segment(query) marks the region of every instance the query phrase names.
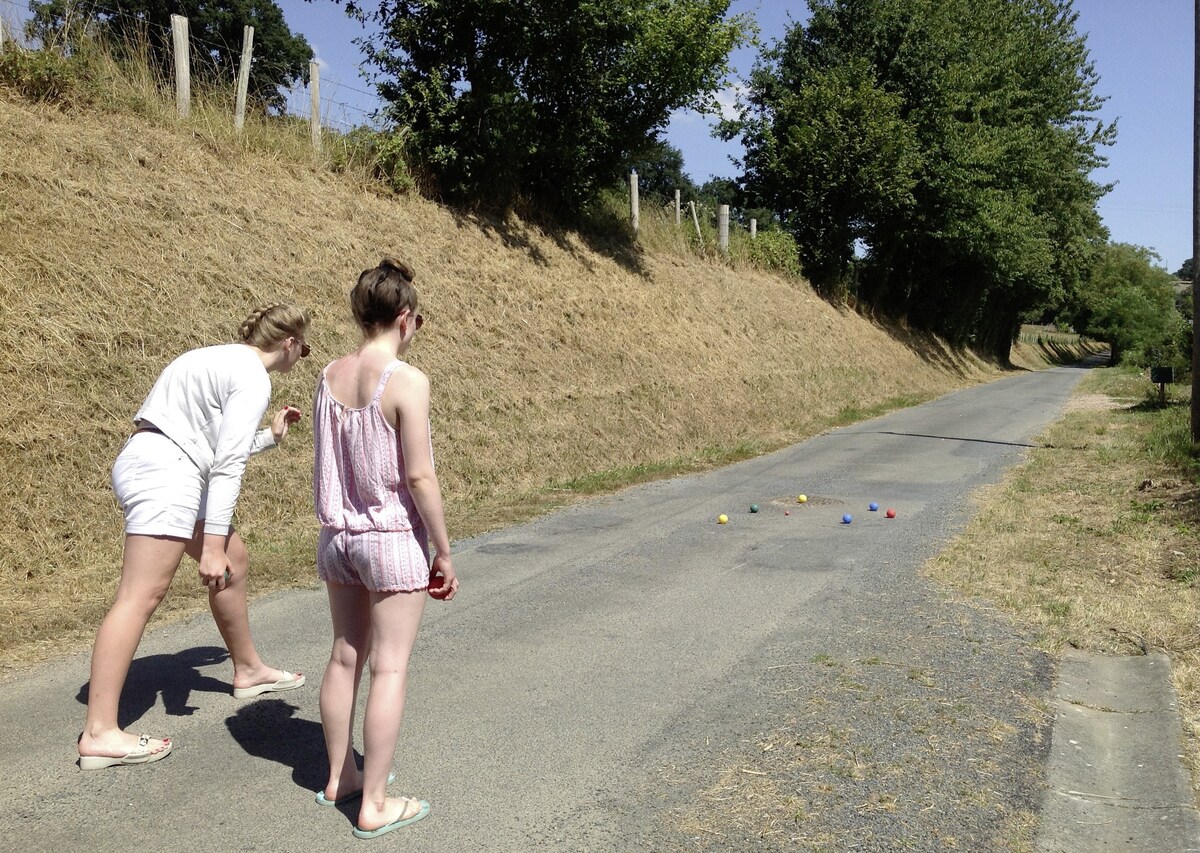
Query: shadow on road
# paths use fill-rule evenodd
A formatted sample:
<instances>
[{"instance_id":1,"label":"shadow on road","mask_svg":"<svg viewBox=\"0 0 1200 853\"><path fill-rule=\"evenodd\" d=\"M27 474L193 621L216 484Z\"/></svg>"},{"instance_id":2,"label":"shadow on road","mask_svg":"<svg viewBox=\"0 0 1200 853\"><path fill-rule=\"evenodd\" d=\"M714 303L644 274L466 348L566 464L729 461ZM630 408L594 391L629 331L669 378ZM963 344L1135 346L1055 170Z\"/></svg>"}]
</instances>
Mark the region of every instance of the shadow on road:
<instances>
[{"instance_id":1,"label":"shadow on road","mask_svg":"<svg viewBox=\"0 0 1200 853\"><path fill-rule=\"evenodd\" d=\"M327 779L327 759L322 729L320 722L295 717L300 708L280 699L261 699L244 706L226 720L227 727L233 737L249 755L273 761L292 768L292 778L296 785L309 791L315 791L323 787ZM361 767L361 759L356 755L356 759Z\"/></svg>"},{"instance_id":2,"label":"shadow on road","mask_svg":"<svg viewBox=\"0 0 1200 853\"><path fill-rule=\"evenodd\" d=\"M202 674L197 668L225 662L229 654L224 648L204 646L184 650L174 654L152 655L136 659L132 662L121 698L118 721L122 728L130 727L155 705L160 694L167 714L178 716L191 716L199 707L188 704L192 692L231 693L231 683ZM90 682L84 682L75 698L82 704L87 704Z\"/></svg>"},{"instance_id":3,"label":"shadow on road","mask_svg":"<svg viewBox=\"0 0 1200 853\"><path fill-rule=\"evenodd\" d=\"M1040 447L1047 447L1047 445L989 439L970 438L957 436L925 434L880 430L874 430L871 434L888 435L904 437L980 443L1029 448ZM867 431L856 431L846 430L843 434L863 434Z\"/></svg>"}]
</instances>

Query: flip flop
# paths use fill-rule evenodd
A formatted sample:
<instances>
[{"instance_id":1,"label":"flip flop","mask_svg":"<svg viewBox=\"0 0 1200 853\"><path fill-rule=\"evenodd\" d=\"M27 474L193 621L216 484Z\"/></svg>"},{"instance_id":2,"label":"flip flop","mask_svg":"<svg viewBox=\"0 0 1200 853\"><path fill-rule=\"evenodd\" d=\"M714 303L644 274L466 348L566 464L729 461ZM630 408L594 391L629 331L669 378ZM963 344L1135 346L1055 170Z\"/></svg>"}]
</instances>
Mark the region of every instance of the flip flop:
<instances>
[{"instance_id":1,"label":"flip flop","mask_svg":"<svg viewBox=\"0 0 1200 853\"><path fill-rule=\"evenodd\" d=\"M333 807L356 800L362 796L362 789L331 800L325 797L323 789L316 792L315 802L319 805ZM386 783L390 784L395 781L395 774L390 772Z\"/></svg>"},{"instance_id":2,"label":"flip flop","mask_svg":"<svg viewBox=\"0 0 1200 853\"><path fill-rule=\"evenodd\" d=\"M374 838L414 823L426 817L430 810L430 804L425 801L414 801L419 803L420 809L417 814L407 818L399 819L374 830L363 830L356 826L353 830L353 836L362 839Z\"/></svg>"},{"instance_id":3,"label":"flip flop","mask_svg":"<svg viewBox=\"0 0 1200 853\"><path fill-rule=\"evenodd\" d=\"M172 751L173 745L169 739L163 739L166 745L161 751L153 752L147 748L151 739L149 735L141 734L139 739L137 748L120 757L100 756L79 756L79 766L81 771L91 771L116 766L130 766L146 764L165 758Z\"/></svg>"},{"instance_id":4,"label":"flip flop","mask_svg":"<svg viewBox=\"0 0 1200 853\"><path fill-rule=\"evenodd\" d=\"M304 674L294 674L287 671L282 671L284 676L276 681L245 688L234 688L233 694L235 698L240 699L254 698L264 693L285 691L298 688L304 685L306 680Z\"/></svg>"}]
</instances>

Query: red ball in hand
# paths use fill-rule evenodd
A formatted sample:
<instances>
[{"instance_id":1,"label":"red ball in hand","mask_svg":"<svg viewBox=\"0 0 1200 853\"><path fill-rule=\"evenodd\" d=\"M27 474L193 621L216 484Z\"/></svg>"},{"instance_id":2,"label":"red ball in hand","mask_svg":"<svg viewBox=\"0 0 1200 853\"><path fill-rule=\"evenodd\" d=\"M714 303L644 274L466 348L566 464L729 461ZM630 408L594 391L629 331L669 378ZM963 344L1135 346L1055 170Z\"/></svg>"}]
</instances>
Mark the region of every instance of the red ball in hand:
<instances>
[{"instance_id":1,"label":"red ball in hand","mask_svg":"<svg viewBox=\"0 0 1200 853\"><path fill-rule=\"evenodd\" d=\"M450 587L445 585L445 577L439 571L431 571L428 587L428 594L435 599L442 600L446 598L450 591Z\"/></svg>"}]
</instances>

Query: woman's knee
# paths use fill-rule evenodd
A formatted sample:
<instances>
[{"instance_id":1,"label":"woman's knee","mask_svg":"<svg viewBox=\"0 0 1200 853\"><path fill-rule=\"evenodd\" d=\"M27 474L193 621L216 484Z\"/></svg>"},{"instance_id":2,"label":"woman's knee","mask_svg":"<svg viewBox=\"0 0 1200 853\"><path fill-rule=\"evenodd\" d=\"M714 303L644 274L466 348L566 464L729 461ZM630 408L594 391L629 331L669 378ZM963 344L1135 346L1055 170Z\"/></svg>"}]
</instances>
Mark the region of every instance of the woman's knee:
<instances>
[{"instance_id":1,"label":"woman's knee","mask_svg":"<svg viewBox=\"0 0 1200 853\"><path fill-rule=\"evenodd\" d=\"M409 655L398 652L392 653L380 653L379 649L373 648L369 661L369 669L373 680L388 677L398 677L406 680L409 661Z\"/></svg>"},{"instance_id":2,"label":"woman's knee","mask_svg":"<svg viewBox=\"0 0 1200 853\"><path fill-rule=\"evenodd\" d=\"M234 572L239 574L248 569L249 561L249 554L244 542L239 534L233 533L227 542L226 555Z\"/></svg>"},{"instance_id":3,"label":"woman's knee","mask_svg":"<svg viewBox=\"0 0 1200 853\"><path fill-rule=\"evenodd\" d=\"M360 668L363 657L360 651L353 644L343 641L336 641L333 646L330 657L330 665L355 671Z\"/></svg>"},{"instance_id":4,"label":"woman's knee","mask_svg":"<svg viewBox=\"0 0 1200 853\"><path fill-rule=\"evenodd\" d=\"M135 615L141 616L147 621L164 599L169 588L169 583L164 585L140 583L127 583L123 580L118 587L114 606L119 606Z\"/></svg>"}]
</instances>

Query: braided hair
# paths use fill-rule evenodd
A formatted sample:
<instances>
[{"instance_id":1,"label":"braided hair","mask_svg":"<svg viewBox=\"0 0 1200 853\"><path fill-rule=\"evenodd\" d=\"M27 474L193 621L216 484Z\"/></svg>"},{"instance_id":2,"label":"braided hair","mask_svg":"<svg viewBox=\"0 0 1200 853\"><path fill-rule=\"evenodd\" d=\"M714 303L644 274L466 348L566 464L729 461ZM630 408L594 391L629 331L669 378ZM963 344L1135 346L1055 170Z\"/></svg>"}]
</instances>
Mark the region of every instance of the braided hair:
<instances>
[{"instance_id":1,"label":"braided hair","mask_svg":"<svg viewBox=\"0 0 1200 853\"><path fill-rule=\"evenodd\" d=\"M299 337L303 338L309 324L309 315L294 305L287 303L278 303L254 309L239 326L239 337L241 341L264 351L273 351L289 337Z\"/></svg>"}]
</instances>

